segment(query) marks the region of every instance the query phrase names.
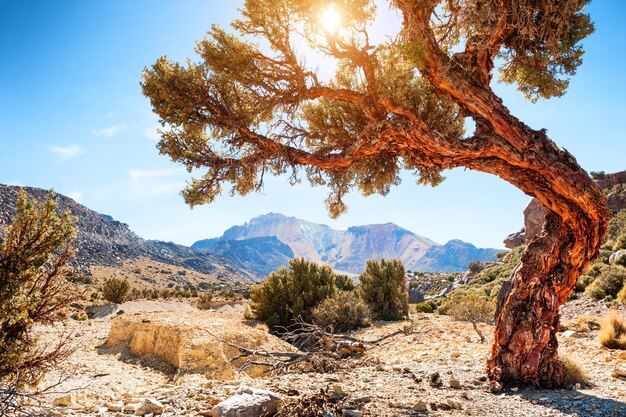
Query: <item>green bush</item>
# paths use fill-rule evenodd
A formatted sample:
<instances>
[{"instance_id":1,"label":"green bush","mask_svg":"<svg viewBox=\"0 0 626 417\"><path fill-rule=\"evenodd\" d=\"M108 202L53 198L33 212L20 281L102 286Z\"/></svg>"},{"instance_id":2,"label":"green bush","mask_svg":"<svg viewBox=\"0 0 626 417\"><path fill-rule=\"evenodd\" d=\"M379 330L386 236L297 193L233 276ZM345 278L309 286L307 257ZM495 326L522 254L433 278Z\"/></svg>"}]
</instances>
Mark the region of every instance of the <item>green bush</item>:
<instances>
[{"instance_id":1,"label":"green bush","mask_svg":"<svg viewBox=\"0 0 626 417\"><path fill-rule=\"evenodd\" d=\"M626 233L626 208L617 213L610 219L607 231L607 240L614 240L618 238L622 234Z\"/></svg>"},{"instance_id":2,"label":"green bush","mask_svg":"<svg viewBox=\"0 0 626 417\"><path fill-rule=\"evenodd\" d=\"M617 238L615 243L613 247L614 252L615 251L623 249L626 249L626 233L623 233Z\"/></svg>"},{"instance_id":3,"label":"green bush","mask_svg":"<svg viewBox=\"0 0 626 417\"><path fill-rule=\"evenodd\" d=\"M585 292L592 298L600 300L608 297L615 298L626 282L626 268L619 266L613 266L605 265L600 268L599 273L593 282L586 288Z\"/></svg>"},{"instance_id":4,"label":"green bush","mask_svg":"<svg viewBox=\"0 0 626 417\"><path fill-rule=\"evenodd\" d=\"M66 263L73 251L72 245L75 235L75 220L68 212L58 215L53 192L41 203L27 197L23 191L18 195L16 203L17 212L12 224L0 232L0 258L0 381L19 374L21 383L34 383L45 370L65 357L70 352L67 348L67 338L63 339L55 349L48 349L38 345L37 339L31 330L37 323L49 324L64 318L64 310L77 298L65 276L69 272Z\"/></svg>"},{"instance_id":5,"label":"green bush","mask_svg":"<svg viewBox=\"0 0 626 417\"><path fill-rule=\"evenodd\" d=\"M415 304L415 309L417 313L433 313L435 307L429 302L425 301L420 303Z\"/></svg>"},{"instance_id":6,"label":"green bush","mask_svg":"<svg viewBox=\"0 0 626 417\"><path fill-rule=\"evenodd\" d=\"M124 302L128 293L130 289L130 286L127 280L119 278L114 278L107 279L104 283L101 289L103 299L104 299L112 303L120 304Z\"/></svg>"},{"instance_id":7,"label":"green bush","mask_svg":"<svg viewBox=\"0 0 626 417\"><path fill-rule=\"evenodd\" d=\"M336 277L330 267L318 265L301 258L294 258L289 263L289 269L283 267L272 273L260 284L252 286L250 296L251 317L265 322L272 328L279 326L288 326L296 319L300 317L304 319L309 317L314 307L318 305L321 301L333 295L337 290L335 284Z\"/></svg>"},{"instance_id":8,"label":"green bush","mask_svg":"<svg viewBox=\"0 0 626 417\"><path fill-rule=\"evenodd\" d=\"M595 280L595 278L589 275L581 275L578 279L575 287L575 291L578 292L584 292L589 285Z\"/></svg>"},{"instance_id":9,"label":"green bush","mask_svg":"<svg viewBox=\"0 0 626 417\"><path fill-rule=\"evenodd\" d=\"M353 280L349 277L345 275L337 275L335 281L335 285L339 290L344 291L353 291L356 287L356 286Z\"/></svg>"},{"instance_id":10,"label":"green bush","mask_svg":"<svg viewBox=\"0 0 626 417\"><path fill-rule=\"evenodd\" d=\"M331 328L335 331L342 332L364 327L369 326L370 312L368 307L356 291L340 291L325 299L313 309L312 316L314 322L323 328Z\"/></svg>"},{"instance_id":11,"label":"green bush","mask_svg":"<svg viewBox=\"0 0 626 417\"><path fill-rule=\"evenodd\" d=\"M380 262L373 260L368 261L365 272L359 277L360 283L360 289L363 300L367 303L372 311L373 317L383 320L399 320L408 315L408 291L404 268L400 260L395 259L387 261L383 258Z\"/></svg>"}]
</instances>

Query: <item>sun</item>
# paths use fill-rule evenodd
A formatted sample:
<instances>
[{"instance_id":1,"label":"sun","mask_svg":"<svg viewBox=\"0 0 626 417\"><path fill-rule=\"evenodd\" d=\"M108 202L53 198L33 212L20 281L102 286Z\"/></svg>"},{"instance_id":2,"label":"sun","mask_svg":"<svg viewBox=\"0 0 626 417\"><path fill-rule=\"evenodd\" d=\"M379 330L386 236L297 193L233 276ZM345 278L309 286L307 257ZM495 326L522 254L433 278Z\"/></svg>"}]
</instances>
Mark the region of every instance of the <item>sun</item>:
<instances>
[{"instance_id":1,"label":"sun","mask_svg":"<svg viewBox=\"0 0 626 417\"><path fill-rule=\"evenodd\" d=\"M334 34L340 28L342 21L342 17L340 12L332 4L323 9L319 17L319 22L324 31L328 33Z\"/></svg>"}]
</instances>

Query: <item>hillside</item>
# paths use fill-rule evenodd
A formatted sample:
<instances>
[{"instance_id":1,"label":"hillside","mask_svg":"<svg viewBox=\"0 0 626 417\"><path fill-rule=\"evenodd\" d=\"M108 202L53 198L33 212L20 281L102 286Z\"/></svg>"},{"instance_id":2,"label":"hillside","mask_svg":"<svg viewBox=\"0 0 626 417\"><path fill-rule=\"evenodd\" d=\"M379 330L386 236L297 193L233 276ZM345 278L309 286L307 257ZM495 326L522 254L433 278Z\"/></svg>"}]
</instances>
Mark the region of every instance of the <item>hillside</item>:
<instances>
[{"instance_id":1,"label":"hillside","mask_svg":"<svg viewBox=\"0 0 626 417\"><path fill-rule=\"evenodd\" d=\"M276 213L270 213L252 219L243 225L231 227L219 238L196 242L192 247L197 248L207 247L227 257L241 267L245 268L258 258L266 257L277 265L285 265L288 259L283 259L284 263L279 264L280 259L273 245L262 246L254 245L258 249L266 253L253 253L253 259L248 259L240 251L236 257L229 251L217 248L218 242L244 241L262 237L273 237L290 247L295 257L304 257L312 261L329 264L336 270L359 275L363 270L368 259L399 258L407 269L418 271L453 272L465 270L470 261L478 260L486 262L496 260L497 249L480 249L471 244L456 240L441 245L392 223L357 226L351 227L344 231L333 229L326 225L314 223ZM221 248L232 246L231 244L221 244Z\"/></svg>"},{"instance_id":2,"label":"hillside","mask_svg":"<svg viewBox=\"0 0 626 417\"><path fill-rule=\"evenodd\" d=\"M128 225L115 220L109 216L98 213L61 194L56 194L56 200L61 211L69 210L77 219L77 237L75 243L78 251L71 261L78 271L89 272L91 266L120 266L126 261L145 259L178 267L182 267L208 275L208 278L219 279L223 281L251 281L251 275L237 266L228 259L211 253L168 242L143 239L130 230ZM16 214L16 198L19 191L24 190L31 197L41 201L48 195L48 191L36 188L0 185L0 230L9 224Z\"/></svg>"},{"instance_id":3,"label":"hillside","mask_svg":"<svg viewBox=\"0 0 626 417\"><path fill-rule=\"evenodd\" d=\"M196 242L192 246L192 248L208 252L226 257L241 268L247 271L253 272L257 277L263 277L275 270L288 263L288 261L294 257L294 252L289 246L279 240L274 236L269 237L261 237L242 240L209 239Z\"/></svg>"}]
</instances>

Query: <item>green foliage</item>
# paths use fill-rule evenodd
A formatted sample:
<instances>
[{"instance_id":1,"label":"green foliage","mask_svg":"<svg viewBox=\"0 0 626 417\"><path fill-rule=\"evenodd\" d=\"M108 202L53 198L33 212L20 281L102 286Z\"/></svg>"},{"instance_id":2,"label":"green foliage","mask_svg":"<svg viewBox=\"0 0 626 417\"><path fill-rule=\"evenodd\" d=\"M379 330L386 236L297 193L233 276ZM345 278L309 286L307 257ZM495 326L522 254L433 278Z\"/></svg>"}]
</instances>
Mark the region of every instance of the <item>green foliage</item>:
<instances>
[{"instance_id":1,"label":"green foliage","mask_svg":"<svg viewBox=\"0 0 626 417\"><path fill-rule=\"evenodd\" d=\"M113 277L105 281L102 286L101 289L103 299L104 299L112 303L120 304L124 302L130 289L130 285L128 281L124 279L118 278Z\"/></svg>"},{"instance_id":2,"label":"green foliage","mask_svg":"<svg viewBox=\"0 0 626 417\"><path fill-rule=\"evenodd\" d=\"M64 349L62 345L53 350L44 351L37 346L37 340L30 330L37 323L49 324L62 318L64 310L75 297L64 275L69 272L65 265L68 259L74 251L71 246L75 236L74 219L69 212L58 214L53 192L40 204L28 198L24 191L17 196L17 214L11 225L5 231L6 239L0 243L0 380L17 372L21 372L24 382L33 382L39 374L62 357Z\"/></svg>"},{"instance_id":3,"label":"green foliage","mask_svg":"<svg viewBox=\"0 0 626 417\"><path fill-rule=\"evenodd\" d=\"M588 275L581 275L578 279L575 288L575 292L584 292L589 285L595 280L595 277Z\"/></svg>"},{"instance_id":4,"label":"green foliage","mask_svg":"<svg viewBox=\"0 0 626 417\"><path fill-rule=\"evenodd\" d=\"M353 280L349 277L345 275L336 275L335 284L335 285L339 290L344 291L353 291L356 287L356 286Z\"/></svg>"},{"instance_id":5,"label":"green foliage","mask_svg":"<svg viewBox=\"0 0 626 417\"><path fill-rule=\"evenodd\" d=\"M417 313L433 313L435 308L435 306L429 302L425 301L420 303L415 304L415 309Z\"/></svg>"},{"instance_id":6,"label":"green foliage","mask_svg":"<svg viewBox=\"0 0 626 417\"><path fill-rule=\"evenodd\" d=\"M362 297L369 306L375 318L383 320L399 320L408 315L408 291L404 268L401 261L397 259L387 261L383 258L380 262L373 260L368 260L365 271L359 278Z\"/></svg>"},{"instance_id":7,"label":"green foliage","mask_svg":"<svg viewBox=\"0 0 626 417\"><path fill-rule=\"evenodd\" d=\"M615 250L619 249L615 246L620 246L617 241L620 240L621 236L626 236L626 208L616 214L610 219L607 231L606 241L606 245Z\"/></svg>"},{"instance_id":8,"label":"green foliage","mask_svg":"<svg viewBox=\"0 0 626 417\"><path fill-rule=\"evenodd\" d=\"M615 242L613 248L615 251L623 249L626 249L626 233L624 233L620 235Z\"/></svg>"},{"instance_id":9,"label":"green foliage","mask_svg":"<svg viewBox=\"0 0 626 417\"><path fill-rule=\"evenodd\" d=\"M342 332L353 330L362 327L369 326L370 311L368 307L362 299L357 291L338 291L333 295L325 299L313 309L312 316L314 322L323 328L331 328L335 331Z\"/></svg>"},{"instance_id":10,"label":"green foliage","mask_svg":"<svg viewBox=\"0 0 626 417\"><path fill-rule=\"evenodd\" d=\"M596 273L596 270L589 271L593 274L597 274L595 280L586 288L585 292L591 297L597 299L603 299L608 297L615 298L626 282L626 268L619 266L602 265Z\"/></svg>"},{"instance_id":11,"label":"green foliage","mask_svg":"<svg viewBox=\"0 0 626 417\"><path fill-rule=\"evenodd\" d=\"M305 319L310 316L314 307L318 305L321 301L333 295L337 290L335 284L336 276L328 266L322 266L308 261L303 258L294 258L289 263L289 269L283 267L277 271L271 273L262 283L252 287L250 302L252 317L265 322L271 327L291 325L295 319L301 318Z\"/></svg>"},{"instance_id":12,"label":"green foliage","mask_svg":"<svg viewBox=\"0 0 626 417\"><path fill-rule=\"evenodd\" d=\"M464 285L452 291L437 310L443 314L448 308L449 300L457 296L461 296L472 293L476 293L489 299L495 299L499 291L503 281L510 279L515 269L520 262L524 247L518 247L509 252L497 263L486 267L479 272Z\"/></svg>"}]
</instances>

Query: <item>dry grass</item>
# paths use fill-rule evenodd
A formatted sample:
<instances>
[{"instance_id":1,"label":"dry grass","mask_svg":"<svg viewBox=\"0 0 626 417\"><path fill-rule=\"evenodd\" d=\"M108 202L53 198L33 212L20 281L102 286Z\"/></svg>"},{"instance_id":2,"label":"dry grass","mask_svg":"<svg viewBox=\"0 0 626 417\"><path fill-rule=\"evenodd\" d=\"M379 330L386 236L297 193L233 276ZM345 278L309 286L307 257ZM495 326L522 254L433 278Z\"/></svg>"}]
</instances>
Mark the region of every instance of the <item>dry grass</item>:
<instances>
[{"instance_id":1,"label":"dry grass","mask_svg":"<svg viewBox=\"0 0 626 417\"><path fill-rule=\"evenodd\" d=\"M579 384L586 386L590 385L590 381L588 376L585 371L583 371L577 362L570 358L564 357L561 359L564 366L564 378L563 382L566 387L570 387Z\"/></svg>"},{"instance_id":2,"label":"dry grass","mask_svg":"<svg viewBox=\"0 0 626 417\"><path fill-rule=\"evenodd\" d=\"M600 324L600 329L598 339L599 343L608 348L615 349L626 349L626 320L618 314L616 310L611 310L602 320Z\"/></svg>"},{"instance_id":3,"label":"dry grass","mask_svg":"<svg viewBox=\"0 0 626 417\"><path fill-rule=\"evenodd\" d=\"M581 315L576 318L565 323L562 323L561 327L562 331L571 330L581 333L585 333L596 330L600 329L600 320L598 317L585 315Z\"/></svg>"}]
</instances>

